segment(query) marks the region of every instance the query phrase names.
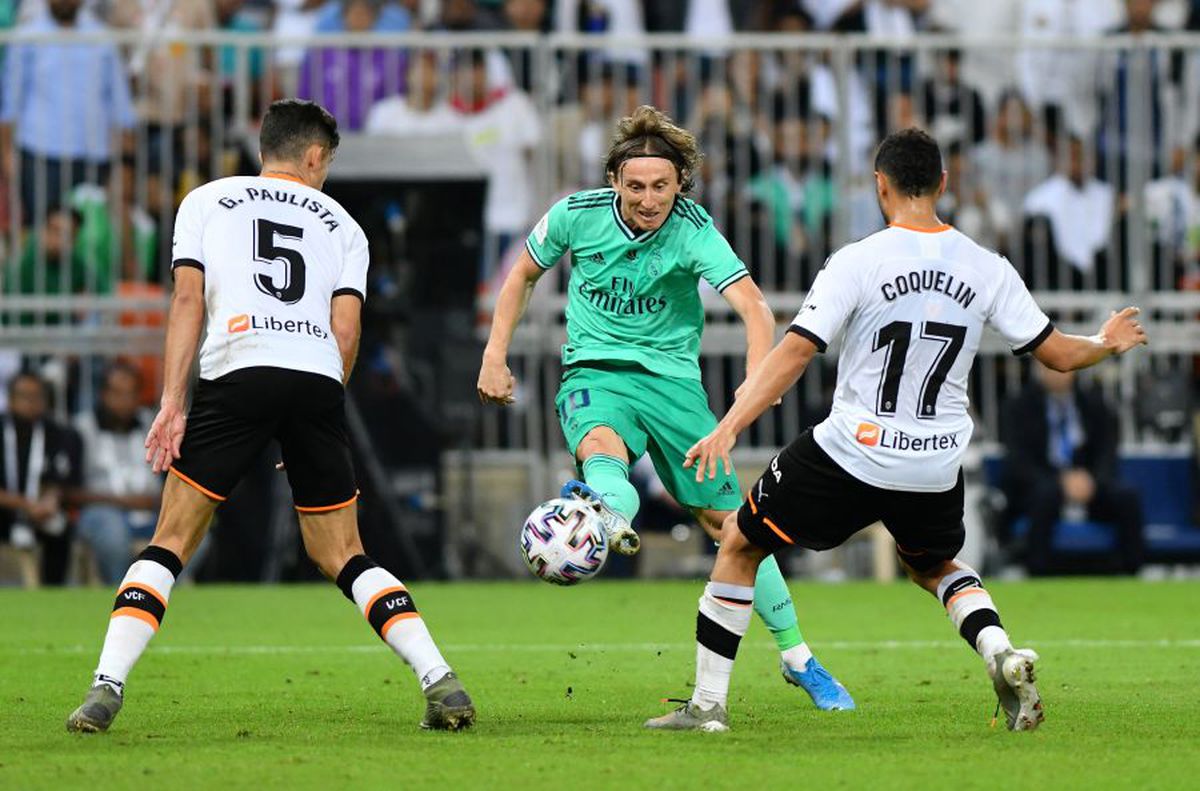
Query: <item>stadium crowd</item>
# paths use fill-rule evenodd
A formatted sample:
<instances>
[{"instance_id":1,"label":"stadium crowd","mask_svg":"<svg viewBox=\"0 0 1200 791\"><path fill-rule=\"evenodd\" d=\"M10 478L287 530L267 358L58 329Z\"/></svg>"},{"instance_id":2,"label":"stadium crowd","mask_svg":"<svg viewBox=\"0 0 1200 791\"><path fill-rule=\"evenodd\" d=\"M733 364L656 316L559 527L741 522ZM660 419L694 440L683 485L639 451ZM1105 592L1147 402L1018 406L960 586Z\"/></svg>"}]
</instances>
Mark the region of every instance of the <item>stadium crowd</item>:
<instances>
[{"instance_id":1,"label":"stadium crowd","mask_svg":"<svg viewBox=\"0 0 1200 791\"><path fill-rule=\"evenodd\" d=\"M489 175L483 222L488 244L480 279L495 282L532 222L556 194L603 183L600 162L613 122L642 102L657 104L699 135L707 157L695 197L709 210L765 290L804 290L835 245L875 230L880 222L867 169L873 142L889 130L917 124L930 130L948 153L942 218L1012 258L1033 288L1070 290L1193 289L1200 283L1200 56L1181 48L996 48L987 37L1066 42L1200 28L1200 0L523 0L18 0L0 6L0 29L14 27L18 35L0 54L0 250L4 295L156 293L167 287L173 213L188 190L212 178L256 171L248 130L235 128L240 94L249 86L251 115L282 95L297 95L326 105L350 135L460 135ZM134 452L139 405L153 401L153 370L139 361L105 369L94 406L88 388L72 388L65 410L82 416L73 427L46 422L46 386L16 350L0 351L0 372L13 441L0 501L0 526L11 544L43 543L46 582L65 577L64 537L76 533L90 543L104 577L127 565L129 548L153 520L155 481L115 475L112 454ZM286 37L365 33L578 33L610 36L595 48L551 48L552 68L544 69L531 46L403 47L378 43L297 46ZM801 35L863 33L873 37L840 66L833 50L784 47L649 49L636 41L642 33L681 33L696 39L773 32ZM137 44L20 42L20 34L108 30L141 32ZM186 34L206 31L279 36L279 45L189 46ZM58 309L4 311L3 324L49 325L86 320ZM904 45L936 32L954 36L955 45L926 50ZM1132 238L1149 238L1149 257L1128 255ZM376 252L372 277L387 278L390 264ZM46 481L42 489L26 481L35 471Z\"/></svg>"}]
</instances>

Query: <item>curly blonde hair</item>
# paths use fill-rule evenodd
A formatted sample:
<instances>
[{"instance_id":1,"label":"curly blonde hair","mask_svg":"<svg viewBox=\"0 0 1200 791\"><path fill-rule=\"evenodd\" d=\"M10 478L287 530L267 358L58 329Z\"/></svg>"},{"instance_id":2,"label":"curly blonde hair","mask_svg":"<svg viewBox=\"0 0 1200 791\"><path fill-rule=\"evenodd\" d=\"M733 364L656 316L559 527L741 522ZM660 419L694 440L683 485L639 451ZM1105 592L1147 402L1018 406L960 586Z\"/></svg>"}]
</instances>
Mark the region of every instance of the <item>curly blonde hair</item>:
<instances>
[{"instance_id":1,"label":"curly blonde hair","mask_svg":"<svg viewBox=\"0 0 1200 791\"><path fill-rule=\"evenodd\" d=\"M694 177L703 159L696 137L691 133L675 124L669 116L651 105L642 105L618 123L610 148L605 160L605 172L611 179L616 179L624 163L630 159L641 157L660 157L674 163L681 186L681 192L686 193L694 187Z\"/></svg>"}]
</instances>

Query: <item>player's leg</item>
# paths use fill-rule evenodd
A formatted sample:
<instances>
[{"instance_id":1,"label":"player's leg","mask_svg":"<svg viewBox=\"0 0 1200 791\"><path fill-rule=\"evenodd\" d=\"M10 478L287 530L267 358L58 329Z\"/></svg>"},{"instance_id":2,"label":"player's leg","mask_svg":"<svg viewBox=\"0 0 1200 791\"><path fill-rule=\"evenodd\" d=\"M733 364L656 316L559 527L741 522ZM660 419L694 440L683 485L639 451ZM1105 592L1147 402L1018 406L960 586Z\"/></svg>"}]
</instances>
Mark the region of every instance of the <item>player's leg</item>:
<instances>
[{"instance_id":1,"label":"player's leg","mask_svg":"<svg viewBox=\"0 0 1200 791\"><path fill-rule=\"evenodd\" d=\"M166 480L154 536L129 569L119 587L92 685L83 704L68 717L67 728L73 731L106 731L122 704L128 676L162 623L175 581L202 541L216 510L270 437L271 425L253 413L255 405L240 371L215 381L200 381L196 387L181 451Z\"/></svg>"},{"instance_id":2,"label":"player's leg","mask_svg":"<svg viewBox=\"0 0 1200 791\"><path fill-rule=\"evenodd\" d=\"M877 505L862 496L862 485L832 463L807 433L780 454L751 491L752 495L724 524L717 559L697 617L697 670L693 698L674 712L646 723L649 728L725 730L725 710L730 676L738 645L747 630L756 593L754 585L762 559L782 549L796 545L818 550L832 548L878 518Z\"/></svg>"},{"instance_id":3,"label":"player's leg","mask_svg":"<svg viewBox=\"0 0 1200 791\"><path fill-rule=\"evenodd\" d=\"M365 554L358 535L356 503L351 502L343 507L327 512L300 512L300 524L306 550L312 560L329 579L334 580L345 596L357 606L380 638L412 668L427 699L426 712L421 724L425 728L455 730L470 726L475 719L475 711L470 698L440 652L405 585L391 573L378 565Z\"/></svg>"},{"instance_id":4,"label":"player's leg","mask_svg":"<svg viewBox=\"0 0 1200 791\"><path fill-rule=\"evenodd\" d=\"M1014 649L1000 619L998 611L978 572L954 558L962 547L965 534L962 523L963 503L963 482L961 472L957 485L946 493L897 493L890 499L884 523L896 538L899 559L909 578L939 600L961 637L982 657L1010 730L1033 730L1044 718L1041 700L1034 685L1037 654L1030 649Z\"/></svg>"},{"instance_id":5,"label":"player's leg","mask_svg":"<svg viewBox=\"0 0 1200 791\"><path fill-rule=\"evenodd\" d=\"M730 680L740 641L748 629L753 609L757 569L768 551L749 542L736 526L736 516L731 514L724 530L711 577L700 599L696 623L696 674L692 697L674 711L646 722L647 728L667 730L698 730L717 732L728 730L727 703Z\"/></svg>"},{"instance_id":6,"label":"player's leg","mask_svg":"<svg viewBox=\"0 0 1200 791\"><path fill-rule=\"evenodd\" d=\"M640 549L640 541L631 524L640 506L637 491L629 480L629 461L644 454L646 438L626 395L628 373L589 368L575 368L566 373L556 401L556 407L567 446L574 456L582 480L569 481L560 494L565 497L577 496L595 503L600 511L613 550L630 556Z\"/></svg>"},{"instance_id":7,"label":"player's leg","mask_svg":"<svg viewBox=\"0 0 1200 791\"><path fill-rule=\"evenodd\" d=\"M826 670L808 646L800 629L791 593L774 554L768 554L758 565L754 583L754 610L772 635L780 652L780 670L785 682L804 690L820 710L855 710L855 705L852 697L843 685ZM694 509L694 515L709 535L719 542L722 524L734 512Z\"/></svg>"},{"instance_id":8,"label":"player's leg","mask_svg":"<svg viewBox=\"0 0 1200 791\"><path fill-rule=\"evenodd\" d=\"M324 575L335 582L346 597L356 605L380 638L413 669L428 703L421 727L454 730L470 726L476 715L470 698L442 656L404 583L365 554L359 535L357 519L357 491L345 420L344 391L336 381L311 374L296 374L296 392L302 394L278 432L284 464L289 479L307 553Z\"/></svg>"}]
</instances>

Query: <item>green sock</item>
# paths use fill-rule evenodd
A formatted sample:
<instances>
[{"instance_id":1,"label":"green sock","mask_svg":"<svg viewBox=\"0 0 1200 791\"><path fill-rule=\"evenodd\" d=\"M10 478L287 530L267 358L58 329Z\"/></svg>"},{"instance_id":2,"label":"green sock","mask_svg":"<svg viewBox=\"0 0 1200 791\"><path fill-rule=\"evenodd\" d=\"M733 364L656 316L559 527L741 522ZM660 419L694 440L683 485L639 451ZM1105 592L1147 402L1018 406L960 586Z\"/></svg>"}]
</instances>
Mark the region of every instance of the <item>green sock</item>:
<instances>
[{"instance_id":1,"label":"green sock","mask_svg":"<svg viewBox=\"0 0 1200 791\"><path fill-rule=\"evenodd\" d=\"M774 555L769 555L759 564L754 589L754 609L764 622L774 638L781 652L785 652L804 643L790 593Z\"/></svg>"},{"instance_id":2,"label":"green sock","mask_svg":"<svg viewBox=\"0 0 1200 791\"><path fill-rule=\"evenodd\" d=\"M586 459L582 466L584 481L603 498L606 504L631 522L639 510L640 502L637 490L628 480L629 466L624 460L605 454L594 454Z\"/></svg>"}]
</instances>

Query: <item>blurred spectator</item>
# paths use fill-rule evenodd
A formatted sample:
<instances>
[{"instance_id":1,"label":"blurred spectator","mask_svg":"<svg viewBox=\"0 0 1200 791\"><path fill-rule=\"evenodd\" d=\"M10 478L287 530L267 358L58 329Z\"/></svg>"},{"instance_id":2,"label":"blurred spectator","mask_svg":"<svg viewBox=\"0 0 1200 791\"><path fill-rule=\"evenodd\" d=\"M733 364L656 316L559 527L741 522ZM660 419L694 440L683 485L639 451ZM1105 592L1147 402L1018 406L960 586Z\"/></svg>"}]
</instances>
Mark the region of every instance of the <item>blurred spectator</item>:
<instances>
[{"instance_id":1,"label":"blurred spectator","mask_svg":"<svg viewBox=\"0 0 1200 791\"><path fill-rule=\"evenodd\" d=\"M490 238L486 246L485 277L489 274L495 260L514 237L527 231L534 204L534 186L532 170L532 150L542 140L541 121L531 100L519 89L489 86L487 53L482 50L466 50L458 53L454 82L453 108L458 113L468 147L488 174L488 191L485 205L484 224Z\"/></svg>"},{"instance_id":2,"label":"blurred spectator","mask_svg":"<svg viewBox=\"0 0 1200 791\"><path fill-rule=\"evenodd\" d=\"M369 108L384 97L401 92L405 70L405 55L400 49L376 47L326 47L308 51L301 65L298 96L320 103L336 117L341 127L350 131L362 130ZM347 33L375 32L379 29L381 0L344 0L341 7L343 24Z\"/></svg>"},{"instance_id":3,"label":"blurred spectator","mask_svg":"<svg viewBox=\"0 0 1200 791\"><path fill-rule=\"evenodd\" d=\"M996 248L998 239L996 213L976 174L972 172L962 144L956 142L944 148L947 179L946 189L938 203L938 214L948 223L954 225L957 229L985 247Z\"/></svg>"},{"instance_id":4,"label":"blurred spectator","mask_svg":"<svg viewBox=\"0 0 1200 791\"><path fill-rule=\"evenodd\" d=\"M120 581L134 556L133 541L149 542L154 530L162 483L145 462L144 440L153 417L139 406L139 373L132 367L117 362L107 370L96 408L76 416L74 425L82 441L82 487L71 499L81 508L78 519L78 535L91 549L104 583L110 585Z\"/></svg>"},{"instance_id":5,"label":"blurred spectator","mask_svg":"<svg viewBox=\"0 0 1200 791\"><path fill-rule=\"evenodd\" d=\"M786 95L775 95L773 114L773 163L747 183L749 194L764 211L764 220L769 224L778 256L791 261L806 258L806 265L798 282L809 283L821 261L827 257L832 229L831 222L837 203L837 191L831 167L824 154L829 127L828 119L809 116L801 110L800 103L790 101Z\"/></svg>"},{"instance_id":6,"label":"blurred spectator","mask_svg":"<svg viewBox=\"0 0 1200 791\"><path fill-rule=\"evenodd\" d=\"M1015 67L1012 48L980 45L977 40L1003 36L1015 36L1018 31L1023 0L932 0L928 18L930 26L937 30L960 35L963 39L961 69L963 82L979 91L987 106L995 107L1003 91L1015 82Z\"/></svg>"},{"instance_id":7,"label":"blurred spectator","mask_svg":"<svg viewBox=\"0 0 1200 791\"><path fill-rule=\"evenodd\" d=\"M1164 95L1182 76L1183 62L1178 49L1170 54L1158 49L1145 48L1117 52L1105 59L1105 73L1101 74L1099 113L1100 122L1097 153L1120 192L1126 192L1130 180L1144 174L1151 177L1159 176L1166 140L1166 101ZM1111 34L1139 36L1163 31L1153 22L1155 0L1125 0L1126 23L1112 30Z\"/></svg>"},{"instance_id":8,"label":"blurred spectator","mask_svg":"<svg viewBox=\"0 0 1200 791\"><path fill-rule=\"evenodd\" d=\"M930 133L944 146L955 144L977 144L985 138L987 133L984 104L980 93L961 79L962 54L957 48L937 53L935 73L924 82L922 110Z\"/></svg>"},{"instance_id":9,"label":"blurred spectator","mask_svg":"<svg viewBox=\"0 0 1200 791\"><path fill-rule=\"evenodd\" d=\"M977 188L982 192L999 237L997 241L1001 248L1008 249L1017 228L1025 198L1034 187L1049 177L1051 171L1050 158L1045 144L1035 138L1032 115L1018 92L1009 91L1001 98L993 124L991 136L970 150L969 157Z\"/></svg>"},{"instance_id":10,"label":"blurred spectator","mask_svg":"<svg viewBox=\"0 0 1200 791\"><path fill-rule=\"evenodd\" d=\"M1026 217L1046 219L1050 233L1053 252L1080 273L1087 274L1097 269L1097 258L1108 246L1112 231L1116 207L1115 192L1112 186L1094 177L1092 157L1081 138L1073 137L1067 142L1064 168L1034 189L1025 197L1023 210Z\"/></svg>"},{"instance_id":11,"label":"blurred spectator","mask_svg":"<svg viewBox=\"0 0 1200 791\"><path fill-rule=\"evenodd\" d=\"M392 96L377 103L371 108L366 121L366 132L395 135L437 134L457 130L461 124L459 116L452 108L444 92L443 80L444 74L439 67L440 54L436 51L426 50L413 55L410 59L407 77L407 96Z\"/></svg>"},{"instance_id":12,"label":"blurred spectator","mask_svg":"<svg viewBox=\"0 0 1200 791\"><path fill-rule=\"evenodd\" d=\"M1181 287L1181 279L1200 256L1200 152L1200 139L1191 150L1181 147L1174 149L1169 173L1146 184L1144 196L1146 218L1151 228L1159 257L1169 263L1170 278L1165 282L1155 283L1156 288Z\"/></svg>"},{"instance_id":13,"label":"blurred spectator","mask_svg":"<svg viewBox=\"0 0 1200 791\"><path fill-rule=\"evenodd\" d=\"M1098 392L1077 386L1073 372L1060 373L1035 363L1036 375L1021 394L1006 405L1004 487L1011 517L1029 517L1026 563L1031 574L1042 574L1052 570L1052 543L1055 526L1060 520L1073 521L1091 520L1115 524L1120 567L1126 573L1137 573L1143 561L1142 511L1137 489L1117 481L1117 418Z\"/></svg>"},{"instance_id":14,"label":"blurred spectator","mask_svg":"<svg viewBox=\"0 0 1200 791\"><path fill-rule=\"evenodd\" d=\"M516 32L535 34L545 33L549 29L546 0L504 0L503 7L505 25L507 29ZM511 63L515 85L524 92L531 93L536 89L535 74L537 62L535 53L531 48L517 47L508 51L507 55ZM548 75L541 75L544 80Z\"/></svg>"},{"instance_id":15,"label":"blurred spectator","mask_svg":"<svg viewBox=\"0 0 1200 791\"><path fill-rule=\"evenodd\" d=\"M192 32L212 30L216 22L215 5L229 4L230 0L178 0L170 3L150 3L143 0L111 0L106 18L109 25L117 29L137 32L142 36L129 55L129 71L137 87L136 111L139 120L146 123L148 138L144 144L163 161L170 162L176 129L184 124L190 110L209 107L210 75L203 62L203 47L180 43L175 37Z\"/></svg>"},{"instance_id":16,"label":"blurred spectator","mask_svg":"<svg viewBox=\"0 0 1200 791\"><path fill-rule=\"evenodd\" d=\"M478 0L442 0L440 20L434 29L457 32L499 30L504 27L502 18L490 8L482 7Z\"/></svg>"},{"instance_id":17,"label":"blurred spectator","mask_svg":"<svg viewBox=\"0 0 1200 791\"><path fill-rule=\"evenodd\" d=\"M1039 47L1026 49L1017 54L1017 69L1022 94L1033 110L1049 120L1051 136L1064 132L1083 136L1090 135L1097 122L1094 99L1097 59L1094 53L1071 49ZM1019 34L1028 40L1063 39L1088 39L1098 37L1121 22L1119 0L1023 0ZM1067 124L1065 129L1056 128L1060 122Z\"/></svg>"},{"instance_id":18,"label":"blurred spectator","mask_svg":"<svg viewBox=\"0 0 1200 791\"><path fill-rule=\"evenodd\" d=\"M556 31L562 33L585 33L606 35L616 40L638 39L646 33L645 18L643 14L643 3L638 0L555 0L553 16ZM612 44L599 51L602 60L644 68L649 62L649 55L645 47Z\"/></svg>"},{"instance_id":19,"label":"blurred spectator","mask_svg":"<svg viewBox=\"0 0 1200 791\"><path fill-rule=\"evenodd\" d=\"M4 295L66 295L82 291L90 280L87 252L79 242L82 216L68 205L51 206L45 211L43 221L26 235L16 266L4 266ZM64 314L50 311L15 315L19 324L32 324L40 320L47 324L61 324L68 318ZM107 281L106 273L99 273L98 281Z\"/></svg>"},{"instance_id":20,"label":"blurred spectator","mask_svg":"<svg viewBox=\"0 0 1200 791\"><path fill-rule=\"evenodd\" d=\"M70 528L64 503L66 494L79 483L80 442L75 432L48 417L49 396L47 384L34 373L20 373L9 382L9 414L0 418L2 446L0 457L0 537L17 549L28 550L41 545L41 582L59 586L65 582L70 552Z\"/></svg>"},{"instance_id":21,"label":"blurred spectator","mask_svg":"<svg viewBox=\"0 0 1200 791\"><path fill-rule=\"evenodd\" d=\"M403 33L415 28L413 16L408 4L395 2L391 0L378 0L378 17L372 32ZM344 10L345 0L326 0L318 9L314 32L319 34L353 32L348 28Z\"/></svg>"},{"instance_id":22,"label":"blurred spectator","mask_svg":"<svg viewBox=\"0 0 1200 791\"><path fill-rule=\"evenodd\" d=\"M596 75L581 85L582 94L579 102L566 105L556 111L554 118L558 148L559 171L568 186L581 188L599 187L606 184L603 161L617 122L620 118L630 115L640 102L637 87L622 79L623 73L611 64L604 64Z\"/></svg>"},{"instance_id":23,"label":"blurred spectator","mask_svg":"<svg viewBox=\"0 0 1200 791\"><path fill-rule=\"evenodd\" d=\"M19 43L10 49L5 60L3 102L0 112L0 169L4 182L19 174L23 225L32 223L44 207L63 203L67 191L79 183L107 183L110 162L123 145L113 139L115 131L131 129L135 121L127 75L115 45L98 43L57 43L32 45ZM91 32L104 27L91 16L80 14L81 0L48 0L49 13L21 28L31 33Z\"/></svg>"}]
</instances>

